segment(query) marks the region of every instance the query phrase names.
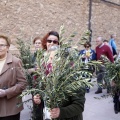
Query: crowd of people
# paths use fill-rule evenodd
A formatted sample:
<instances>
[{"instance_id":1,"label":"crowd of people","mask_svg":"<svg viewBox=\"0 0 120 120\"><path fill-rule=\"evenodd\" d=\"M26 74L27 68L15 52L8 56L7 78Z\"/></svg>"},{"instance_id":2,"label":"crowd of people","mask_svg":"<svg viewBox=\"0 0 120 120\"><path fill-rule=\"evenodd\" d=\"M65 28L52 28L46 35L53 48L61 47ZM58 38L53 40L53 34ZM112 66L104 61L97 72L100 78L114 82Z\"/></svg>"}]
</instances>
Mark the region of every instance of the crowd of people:
<instances>
[{"instance_id":1,"label":"crowd of people","mask_svg":"<svg viewBox=\"0 0 120 120\"><path fill-rule=\"evenodd\" d=\"M22 63L20 59L14 56L9 52L9 48L11 43L8 37L0 35L0 120L20 120L20 112L21 112L23 108L22 104L20 107L16 106L22 102L21 98L18 97L26 87L27 86L27 82L25 76L25 74L22 67ZM85 63L86 64L90 61L97 60L101 60L101 55L105 56L113 63L116 58L117 54L118 54L115 39L116 35L111 35L111 39L109 41L105 40L101 37L97 37L96 40L96 46L95 50L92 48L91 43L87 41L84 45L84 49L79 51L78 55L81 55L82 57L81 61ZM65 102L62 107L58 107L50 109L50 115L52 119L65 120L69 119L70 120L83 120L82 112L84 111L85 97L85 90L81 90L77 91L76 92L76 96L69 96L68 101ZM33 41L34 47L35 47L35 51L33 55L32 61L34 64L33 68L28 69L28 71L33 77L33 82L34 80L34 73L37 69L36 62L36 58L37 50L45 50L45 54L50 54L50 56L47 63L48 64L45 75L46 74L50 74L50 71L52 71L52 64L54 56L54 55L51 49L54 46L58 47L59 43L59 36L58 32L54 31L50 31L41 39L40 37L36 37ZM43 120L43 114L44 102L40 95L38 94L36 95L32 95L33 101L34 120ZM98 87L97 91L94 93L97 94L102 93L102 86L105 74L104 74L106 69L103 62L100 66L99 64L99 69L96 71ZM109 93L109 90L106 91Z\"/></svg>"}]
</instances>

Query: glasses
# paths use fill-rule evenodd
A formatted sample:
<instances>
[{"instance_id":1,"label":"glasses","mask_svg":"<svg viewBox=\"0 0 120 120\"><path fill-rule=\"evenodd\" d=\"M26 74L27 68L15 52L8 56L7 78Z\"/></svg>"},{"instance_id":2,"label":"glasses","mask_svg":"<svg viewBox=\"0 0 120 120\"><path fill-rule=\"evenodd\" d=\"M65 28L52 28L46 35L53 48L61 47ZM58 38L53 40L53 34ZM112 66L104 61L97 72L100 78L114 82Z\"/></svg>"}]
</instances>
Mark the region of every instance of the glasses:
<instances>
[{"instance_id":1,"label":"glasses","mask_svg":"<svg viewBox=\"0 0 120 120\"><path fill-rule=\"evenodd\" d=\"M37 42L34 44L41 44L41 42Z\"/></svg>"},{"instance_id":2,"label":"glasses","mask_svg":"<svg viewBox=\"0 0 120 120\"><path fill-rule=\"evenodd\" d=\"M89 48L91 46L85 46L85 48Z\"/></svg>"},{"instance_id":3,"label":"glasses","mask_svg":"<svg viewBox=\"0 0 120 120\"><path fill-rule=\"evenodd\" d=\"M54 44L58 44L58 41L54 40L47 40L48 43L52 43L53 41Z\"/></svg>"},{"instance_id":4,"label":"glasses","mask_svg":"<svg viewBox=\"0 0 120 120\"><path fill-rule=\"evenodd\" d=\"M8 45L2 44L0 44L0 48L3 48L7 46Z\"/></svg>"}]
</instances>

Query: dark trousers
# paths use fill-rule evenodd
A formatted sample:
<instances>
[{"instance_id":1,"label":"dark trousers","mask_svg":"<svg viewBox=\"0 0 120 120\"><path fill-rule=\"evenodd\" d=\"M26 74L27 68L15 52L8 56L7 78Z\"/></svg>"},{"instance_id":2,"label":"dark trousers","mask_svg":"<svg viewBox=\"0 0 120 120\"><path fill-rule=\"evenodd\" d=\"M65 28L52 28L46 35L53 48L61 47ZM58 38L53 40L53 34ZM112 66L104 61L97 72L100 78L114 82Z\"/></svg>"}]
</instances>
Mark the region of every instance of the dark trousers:
<instances>
[{"instance_id":1,"label":"dark trousers","mask_svg":"<svg viewBox=\"0 0 120 120\"><path fill-rule=\"evenodd\" d=\"M96 71L97 78L98 90L99 91L103 90L102 89L103 80L105 75L105 69L106 71L105 66L101 65L99 66L98 67L98 71Z\"/></svg>"},{"instance_id":2,"label":"dark trousers","mask_svg":"<svg viewBox=\"0 0 120 120\"><path fill-rule=\"evenodd\" d=\"M35 105L37 104L33 103L33 120L43 120L43 115L44 101L42 99L41 102L39 105Z\"/></svg>"},{"instance_id":3,"label":"dark trousers","mask_svg":"<svg viewBox=\"0 0 120 120\"><path fill-rule=\"evenodd\" d=\"M4 117L0 117L0 120L20 120L20 113L18 113L18 114L10 116Z\"/></svg>"},{"instance_id":4,"label":"dark trousers","mask_svg":"<svg viewBox=\"0 0 120 120\"><path fill-rule=\"evenodd\" d=\"M115 113L116 113L120 112L120 99L119 101L120 94L120 90L116 90L113 97L114 107Z\"/></svg>"}]
</instances>

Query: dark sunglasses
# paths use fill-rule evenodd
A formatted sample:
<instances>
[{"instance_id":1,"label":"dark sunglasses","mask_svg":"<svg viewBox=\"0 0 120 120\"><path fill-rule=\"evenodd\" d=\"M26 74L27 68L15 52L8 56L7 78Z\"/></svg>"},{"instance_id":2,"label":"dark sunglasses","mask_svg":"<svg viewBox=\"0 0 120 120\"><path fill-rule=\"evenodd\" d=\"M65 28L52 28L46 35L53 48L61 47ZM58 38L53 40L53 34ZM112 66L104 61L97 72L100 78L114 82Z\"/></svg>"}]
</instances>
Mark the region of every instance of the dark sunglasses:
<instances>
[{"instance_id":1,"label":"dark sunglasses","mask_svg":"<svg viewBox=\"0 0 120 120\"><path fill-rule=\"evenodd\" d=\"M47 40L48 43L52 43L53 41L54 44L58 44L58 41L54 40Z\"/></svg>"},{"instance_id":2,"label":"dark sunglasses","mask_svg":"<svg viewBox=\"0 0 120 120\"><path fill-rule=\"evenodd\" d=\"M89 48L91 46L85 46L85 48Z\"/></svg>"}]
</instances>

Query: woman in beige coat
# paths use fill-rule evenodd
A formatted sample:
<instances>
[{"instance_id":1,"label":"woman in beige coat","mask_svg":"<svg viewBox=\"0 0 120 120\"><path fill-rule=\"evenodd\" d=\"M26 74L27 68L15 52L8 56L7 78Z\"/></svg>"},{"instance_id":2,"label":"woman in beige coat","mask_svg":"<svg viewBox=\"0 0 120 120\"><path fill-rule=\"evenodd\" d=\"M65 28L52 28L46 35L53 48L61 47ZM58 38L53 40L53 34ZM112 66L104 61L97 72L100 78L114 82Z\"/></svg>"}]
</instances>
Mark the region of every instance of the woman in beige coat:
<instances>
[{"instance_id":1,"label":"woman in beige coat","mask_svg":"<svg viewBox=\"0 0 120 120\"><path fill-rule=\"evenodd\" d=\"M21 60L18 58L17 58L8 52L10 45L10 40L5 36L0 35L0 120L20 120L20 112L23 108L22 104L19 108L17 105L21 103L22 103L22 99L17 97L22 93L26 86L26 81L25 77L21 64Z\"/></svg>"}]
</instances>

